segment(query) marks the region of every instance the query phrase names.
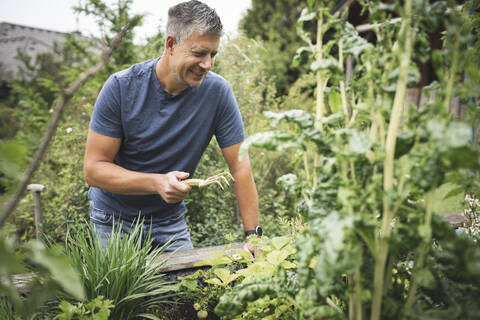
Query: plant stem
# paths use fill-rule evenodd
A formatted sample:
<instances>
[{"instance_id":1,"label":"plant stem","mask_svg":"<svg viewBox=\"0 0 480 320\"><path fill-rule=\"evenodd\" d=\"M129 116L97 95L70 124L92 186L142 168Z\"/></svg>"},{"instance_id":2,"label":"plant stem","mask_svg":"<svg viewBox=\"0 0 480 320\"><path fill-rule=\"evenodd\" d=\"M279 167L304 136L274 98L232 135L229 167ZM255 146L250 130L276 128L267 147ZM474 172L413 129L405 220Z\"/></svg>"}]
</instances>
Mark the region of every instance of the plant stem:
<instances>
[{"instance_id":1,"label":"plant stem","mask_svg":"<svg viewBox=\"0 0 480 320\"><path fill-rule=\"evenodd\" d=\"M447 115L450 111L450 103L452 95L453 87L454 82L457 71L458 62L459 56L458 44L460 35L457 32L457 36L454 43L454 47L452 57L452 63L450 68L450 72L445 91L444 110L445 108Z\"/></svg>"},{"instance_id":2,"label":"plant stem","mask_svg":"<svg viewBox=\"0 0 480 320\"><path fill-rule=\"evenodd\" d=\"M358 320L362 320L363 318L363 309L361 297L362 297L361 275L360 267L359 265L356 269L354 276L355 286L355 292L356 300L355 298L356 303L355 307L356 319Z\"/></svg>"},{"instance_id":3,"label":"plant stem","mask_svg":"<svg viewBox=\"0 0 480 320\"><path fill-rule=\"evenodd\" d=\"M427 250L429 244L431 240L431 221L433 213L433 206L434 192L435 188L434 188L425 195L426 208L426 212L424 224L426 235L422 242L417 249L414 258L415 259L412 279L410 281L410 287L405 308L409 308L413 303L418 287L418 283L414 277L415 272L423 267L425 258L425 254Z\"/></svg>"},{"instance_id":4,"label":"plant stem","mask_svg":"<svg viewBox=\"0 0 480 320\"><path fill-rule=\"evenodd\" d=\"M339 84L340 85L340 89L342 104L342 109L345 116L345 123L348 123L349 119L349 114L347 104L346 90L345 85L345 81L341 80ZM339 65L342 71L343 71L343 43L340 41L338 45L339 49Z\"/></svg>"},{"instance_id":5,"label":"plant stem","mask_svg":"<svg viewBox=\"0 0 480 320\"><path fill-rule=\"evenodd\" d=\"M322 72L318 71L316 74L317 97L316 104L315 128L321 132L323 131L323 126L322 121L325 107L324 102L324 90L328 80L324 78ZM316 61L321 61L323 56L322 52L323 48L323 44L322 40L323 34L323 17L322 10L320 7L319 12L318 23L316 39ZM316 169L320 162L320 155L317 153L315 153L313 161L313 170L312 174L313 178L313 181L312 185L315 190L317 183Z\"/></svg>"},{"instance_id":6,"label":"plant stem","mask_svg":"<svg viewBox=\"0 0 480 320\"><path fill-rule=\"evenodd\" d=\"M383 216L379 242L379 246L375 260L374 284L372 304L371 320L376 320L380 319L384 284L386 263L389 249L388 241L391 231L391 226L395 214L392 208L389 198L389 193L393 192L394 172L394 157L397 134L402 113L403 106L405 102L408 68L409 67L412 47L411 29L410 24L412 9L412 0L405 1L405 15L400 32L404 44L403 48L399 50L400 66L399 78L397 84L396 91L391 114L385 147L384 176Z\"/></svg>"},{"instance_id":7,"label":"plant stem","mask_svg":"<svg viewBox=\"0 0 480 320\"><path fill-rule=\"evenodd\" d=\"M324 89L326 82L321 71L316 72L316 84L317 92L316 109L315 128L320 131L324 131L323 130L322 120L324 112ZM323 31L323 18L322 11L323 10L319 9L319 14L317 31L316 40L316 61L321 61L322 59L323 41L322 43Z\"/></svg>"}]
</instances>

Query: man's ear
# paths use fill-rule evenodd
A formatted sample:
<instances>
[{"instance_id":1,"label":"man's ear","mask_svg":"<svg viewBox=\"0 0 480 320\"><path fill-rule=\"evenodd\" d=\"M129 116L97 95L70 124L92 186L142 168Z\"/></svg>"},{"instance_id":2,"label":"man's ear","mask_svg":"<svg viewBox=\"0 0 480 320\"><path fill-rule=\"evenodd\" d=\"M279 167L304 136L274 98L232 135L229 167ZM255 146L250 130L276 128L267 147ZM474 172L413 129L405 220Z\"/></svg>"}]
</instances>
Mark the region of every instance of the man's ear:
<instances>
[{"instance_id":1,"label":"man's ear","mask_svg":"<svg viewBox=\"0 0 480 320\"><path fill-rule=\"evenodd\" d=\"M168 52L168 53L172 54L175 46L176 46L177 43L175 37L171 35L168 35L166 39L166 49Z\"/></svg>"}]
</instances>

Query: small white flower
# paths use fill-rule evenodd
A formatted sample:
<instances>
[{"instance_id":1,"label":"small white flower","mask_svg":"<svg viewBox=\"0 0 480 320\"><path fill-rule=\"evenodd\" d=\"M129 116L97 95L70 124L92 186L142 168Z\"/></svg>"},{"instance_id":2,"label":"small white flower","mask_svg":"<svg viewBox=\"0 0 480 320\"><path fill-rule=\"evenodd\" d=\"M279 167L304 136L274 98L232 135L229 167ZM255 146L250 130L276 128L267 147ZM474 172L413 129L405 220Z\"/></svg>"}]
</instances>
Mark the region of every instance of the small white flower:
<instances>
[{"instance_id":1,"label":"small white flower","mask_svg":"<svg viewBox=\"0 0 480 320\"><path fill-rule=\"evenodd\" d=\"M49 113L53 113L54 110L51 108L49 111Z\"/></svg>"},{"instance_id":2,"label":"small white flower","mask_svg":"<svg viewBox=\"0 0 480 320\"><path fill-rule=\"evenodd\" d=\"M66 131L67 133L71 133L73 129L70 127L66 129Z\"/></svg>"},{"instance_id":3,"label":"small white flower","mask_svg":"<svg viewBox=\"0 0 480 320\"><path fill-rule=\"evenodd\" d=\"M233 252L232 257L234 260L238 260L242 258L241 255L234 253Z\"/></svg>"}]
</instances>

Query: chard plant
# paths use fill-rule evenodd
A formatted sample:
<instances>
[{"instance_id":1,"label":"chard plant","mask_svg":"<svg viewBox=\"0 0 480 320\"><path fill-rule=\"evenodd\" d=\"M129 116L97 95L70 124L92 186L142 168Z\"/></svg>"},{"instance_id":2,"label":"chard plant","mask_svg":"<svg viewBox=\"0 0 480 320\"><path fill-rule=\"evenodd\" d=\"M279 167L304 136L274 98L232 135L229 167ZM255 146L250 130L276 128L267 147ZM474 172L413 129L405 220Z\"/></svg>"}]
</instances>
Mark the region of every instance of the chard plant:
<instances>
[{"instance_id":1,"label":"chard plant","mask_svg":"<svg viewBox=\"0 0 480 320\"><path fill-rule=\"evenodd\" d=\"M274 127L279 125L280 121L292 124L293 131L277 130L251 135L241 147L245 150L252 146L273 150L296 148L301 151L304 159L302 172L289 175L283 182L301 185L303 197L297 206L306 228L296 237L298 290L291 294L298 308L297 319L347 319L460 319L478 316L480 291L480 246L469 237L456 234L449 225L437 218L433 209L435 190L448 181L458 187L450 195L460 192L478 193L479 150L477 134L479 107L478 1L469 1L464 7L457 7L453 1L395 1L389 4L370 2L363 3L373 25L374 43L366 42L347 21L347 13L330 13L328 2L309 0L299 19L298 29L307 46L298 49L297 62L308 52L311 72L316 76L316 98L313 116L309 106L280 113L265 113ZM423 90L428 102L419 108L406 100L407 88L417 85L421 77L415 64L431 58L438 79ZM248 285L262 292L254 298L266 297L278 291L273 283L254 282ZM443 48L438 50L430 48L428 33L442 29ZM252 296L243 285L229 292L229 300L234 294L240 306ZM452 97L458 98L469 117L456 118L451 110ZM347 55L352 57L354 65L348 87L345 69ZM237 315L240 308L216 308L225 317ZM316 24L316 34L312 36L302 30L306 21ZM254 286L261 283L262 291Z\"/></svg>"}]
</instances>

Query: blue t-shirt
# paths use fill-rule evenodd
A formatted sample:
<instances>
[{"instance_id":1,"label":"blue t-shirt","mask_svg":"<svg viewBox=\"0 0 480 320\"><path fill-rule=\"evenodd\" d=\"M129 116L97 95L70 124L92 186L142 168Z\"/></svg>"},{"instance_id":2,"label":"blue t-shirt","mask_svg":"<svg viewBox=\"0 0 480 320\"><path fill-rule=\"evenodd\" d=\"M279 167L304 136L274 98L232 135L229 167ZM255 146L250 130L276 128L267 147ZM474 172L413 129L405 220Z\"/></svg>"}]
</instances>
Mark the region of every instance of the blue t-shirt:
<instances>
[{"instance_id":1,"label":"blue t-shirt","mask_svg":"<svg viewBox=\"0 0 480 320\"><path fill-rule=\"evenodd\" d=\"M149 173L167 173L173 171L189 172L192 178L203 153L214 134L220 147L224 148L243 141L245 136L241 116L231 87L225 79L209 71L199 87L189 87L177 95L172 95L163 90L156 77L155 68L158 58L134 65L109 77L97 98L89 127L99 134L122 139L121 146L114 160L115 164L130 170ZM158 195L125 195L113 193L92 186L89 191L90 198L100 210L112 210L123 216L152 215L156 217L165 217L184 213L185 206L183 201L173 204L168 204Z\"/></svg>"}]
</instances>

